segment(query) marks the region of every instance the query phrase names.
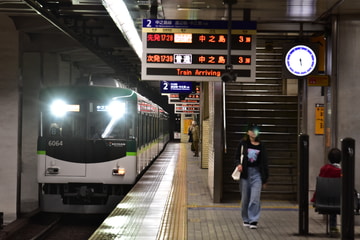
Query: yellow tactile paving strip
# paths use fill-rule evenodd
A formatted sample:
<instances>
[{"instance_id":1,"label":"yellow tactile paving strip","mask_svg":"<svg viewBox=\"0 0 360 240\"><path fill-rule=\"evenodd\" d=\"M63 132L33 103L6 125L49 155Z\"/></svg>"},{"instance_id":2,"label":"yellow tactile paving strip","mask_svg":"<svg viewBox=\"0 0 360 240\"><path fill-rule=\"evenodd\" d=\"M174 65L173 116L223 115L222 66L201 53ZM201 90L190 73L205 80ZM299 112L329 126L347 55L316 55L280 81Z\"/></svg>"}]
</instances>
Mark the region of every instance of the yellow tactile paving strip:
<instances>
[{"instance_id":1,"label":"yellow tactile paving strip","mask_svg":"<svg viewBox=\"0 0 360 240\"><path fill-rule=\"evenodd\" d=\"M167 202L163 221L161 226L160 233L157 239L159 240L166 239L182 239L186 240L187 238L187 186L186 182L187 176L186 172L187 168L187 150L185 147L181 147L180 150L178 162L175 170L172 188L171 193Z\"/></svg>"}]
</instances>

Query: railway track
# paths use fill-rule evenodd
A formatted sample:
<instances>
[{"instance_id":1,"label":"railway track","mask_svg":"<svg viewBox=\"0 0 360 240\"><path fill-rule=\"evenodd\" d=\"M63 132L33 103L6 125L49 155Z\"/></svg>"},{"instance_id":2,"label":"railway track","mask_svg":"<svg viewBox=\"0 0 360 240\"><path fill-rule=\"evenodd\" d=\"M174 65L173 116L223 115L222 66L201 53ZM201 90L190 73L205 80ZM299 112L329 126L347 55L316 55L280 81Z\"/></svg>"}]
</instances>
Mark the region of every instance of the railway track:
<instances>
[{"instance_id":1,"label":"railway track","mask_svg":"<svg viewBox=\"0 0 360 240\"><path fill-rule=\"evenodd\" d=\"M106 217L106 214L95 214L91 215L77 214L55 214L40 212L34 212L34 213L27 215L4 227L0 232L0 240L63 240L84 240L88 239Z\"/></svg>"}]
</instances>

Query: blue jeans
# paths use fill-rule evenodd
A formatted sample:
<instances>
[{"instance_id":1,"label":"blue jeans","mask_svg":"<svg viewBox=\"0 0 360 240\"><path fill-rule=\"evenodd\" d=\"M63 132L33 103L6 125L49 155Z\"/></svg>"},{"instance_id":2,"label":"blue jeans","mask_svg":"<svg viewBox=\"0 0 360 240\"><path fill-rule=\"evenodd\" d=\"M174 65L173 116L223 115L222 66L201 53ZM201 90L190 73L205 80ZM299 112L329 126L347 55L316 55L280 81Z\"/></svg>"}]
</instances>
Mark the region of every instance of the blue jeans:
<instances>
[{"instance_id":1,"label":"blue jeans","mask_svg":"<svg viewBox=\"0 0 360 240\"><path fill-rule=\"evenodd\" d=\"M241 212L243 221L248 223L257 222L260 216L260 208L261 210L260 202L260 198L261 190L262 186L261 175L258 168L250 167L248 169L248 179L241 179L242 194L241 198L242 206Z\"/></svg>"}]
</instances>

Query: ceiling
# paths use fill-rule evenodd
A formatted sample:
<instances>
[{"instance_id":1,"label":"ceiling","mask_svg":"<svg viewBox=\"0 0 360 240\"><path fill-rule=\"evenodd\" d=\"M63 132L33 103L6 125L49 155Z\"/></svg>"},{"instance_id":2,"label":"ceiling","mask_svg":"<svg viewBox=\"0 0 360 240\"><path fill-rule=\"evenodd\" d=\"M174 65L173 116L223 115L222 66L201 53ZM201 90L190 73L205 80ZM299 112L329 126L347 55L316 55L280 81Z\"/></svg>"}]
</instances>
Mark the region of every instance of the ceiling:
<instances>
[{"instance_id":1,"label":"ceiling","mask_svg":"<svg viewBox=\"0 0 360 240\"><path fill-rule=\"evenodd\" d=\"M64 61L70 61L85 74L108 74L118 76L130 85L138 86L141 72L141 61L118 29L103 6L101 0L0 0L0 13L11 17L16 27L25 39L23 48L27 51L40 51L58 53ZM330 14L360 14L360 0L236 0L225 0L226 4L221 0L125 0L137 28L141 31L141 18L223 20L227 20L227 5L232 5L232 20L239 20L249 19L260 23L272 23L307 22L326 23ZM147 81L146 84L152 88L157 88L160 83Z\"/></svg>"},{"instance_id":2,"label":"ceiling","mask_svg":"<svg viewBox=\"0 0 360 240\"><path fill-rule=\"evenodd\" d=\"M251 20L259 22L281 22L300 21L311 22L318 21L326 16L330 14L355 14L360 12L360 1L354 0L270 0L198 0L178 0L174 1L170 0L162 0L162 4L165 18L189 19L221 20L226 18L226 6L222 3L237 2L231 6L233 13L232 20L243 20L244 16L244 9L250 9L251 13Z\"/></svg>"}]
</instances>

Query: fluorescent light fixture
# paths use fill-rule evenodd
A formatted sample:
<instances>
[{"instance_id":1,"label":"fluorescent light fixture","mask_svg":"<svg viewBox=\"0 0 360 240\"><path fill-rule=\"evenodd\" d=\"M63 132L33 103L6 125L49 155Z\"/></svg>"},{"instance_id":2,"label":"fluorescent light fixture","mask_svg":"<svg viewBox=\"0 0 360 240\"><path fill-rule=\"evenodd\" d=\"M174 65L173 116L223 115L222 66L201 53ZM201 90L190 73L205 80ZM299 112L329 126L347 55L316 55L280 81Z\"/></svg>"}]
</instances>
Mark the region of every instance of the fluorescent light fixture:
<instances>
[{"instance_id":1,"label":"fluorescent light fixture","mask_svg":"<svg viewBox=\"0 0 360 240\"><path fill-rule=\"evenodd\" d=\"M135 26L132 18L128 10L126 5L123 0L102 0L102 3L111 17L126 39L138 56L141 61L142 58L142 42Z\"/></svg>"},{"instance_id":2,"label":"fluorescent light fixture","mask_svg":"<svg viewBox=\"0 0 360 240\"><path fill-rule=\"evenodd\" d=\"M288 5L288 9L287 12L289 16L294 17L310 17L314 15L316 7L315 6L315 0L288 0L287 5Z\"/></svg>"}]
</instances>

